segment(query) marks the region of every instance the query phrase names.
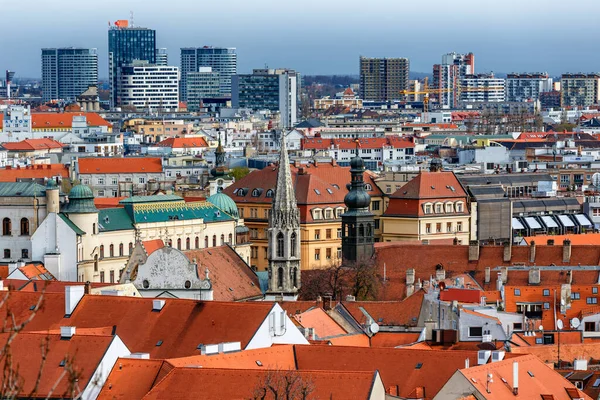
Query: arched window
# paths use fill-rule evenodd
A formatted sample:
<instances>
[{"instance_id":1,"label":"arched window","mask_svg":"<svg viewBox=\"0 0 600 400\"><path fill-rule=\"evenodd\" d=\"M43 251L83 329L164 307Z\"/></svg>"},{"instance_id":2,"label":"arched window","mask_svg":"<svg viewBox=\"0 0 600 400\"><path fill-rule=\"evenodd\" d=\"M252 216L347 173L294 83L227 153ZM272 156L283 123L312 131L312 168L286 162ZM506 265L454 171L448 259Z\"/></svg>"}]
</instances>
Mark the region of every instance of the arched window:
<instances>
[{"instance_id":1,"label":"arched window","mask_svg":"<svg viewBox=\"0 0 600 400\"><path fill-rule=\"evenodd\" d=\"M204 243L204 247L207 248L209 247L209 241L208 236L205 236Z\"/></svg>"},{"instance_id":2,"label":"arched window","mask_svg":"<svg viewBox=\"0 0 600 400\"><path fill-rule=\"evenodd\" d=\"M129 244L129 255L131 255L133 251L133 244L131 241Z\"/></svg>"},{"instance_id":3,"label":"arched window","mask_svg":"<svg viewBox=\"0 0 600 400\"><path fill-rule=\"evenodd\" d=\"M291 236L291 255L292 257L296 257L297 255L297 237L295 232L293 232Z\"/></svg>"},{"instance_id":4,"label":"arched window","mask_svg":"<svg viewBox=\"0 0 600 400\"><path fill-rule=\"evenodd\" d=\"M189 237L187 238L186 239L186 250L190 250L190 242L191 242Z\"/></svg>"},{"instance_id":5,"label":"arched window","mask_svg":"<svg viewBox=\"0 0 600 400\"><path fill-rule=\"evenodd\" d=\"M368 224L367 225L366 236L369 237L373 236L372 235L372 227L370 223Z\"/></svg>"},{"instance_id":6,"label":"arched window","mask_svg":"<svg viewBox=\"0 0 600 400\"><path fill-rule=\"evenodd\" d=\"M196 236L195 239L195 248L198 249L200 245L199 239L200 240L198 236Z\"/></svg>"},{"instance_id":7,"label":"arched window","mask_svg":"<svg viewBox=\"0 0 600 400\"><path fill-rule=\"evenodd\" d=\"M223 234L221 234L221 246L225 244L225 235Z\"/></svg>"},{"instance_id":8,"label":"arched window","mask_svg":"<svg viewBox=\"0 0 600 400\"><path fill-rule=\"evenodd\" d=\"M181 238L178 238L177 241L177 249L180 250L181 250Z\"/></svg>"},{"instance_id":9,"label":"arched window","mask_svg":"<svg viewBox=\"0 0 600 400\"><path fill-rule=\"evenodd\" d=\"M104 245L101 245L100 248L100 258L104 258Z\"/></svg>"},{"instance_id":10,"label":"arched window","mask_svg":"<svg viewBox=\"0 0 600 400\"><path fill-rule=\"evenodd\" d=\"M21 235L28 236L29 234L29 222L27 218L22 218L20 223L20 227Z\"/></svg>"},{"instance_id":11,"label":"arched window","mask_svg":"<svg viewBox=\"0 0 600 400\"><path fill-rule=\"evenodd\" d=\"M292 278L293 286L295 287L299 286L297 284L297 268L293 268L292 273Z\"/></svg>"},{"instance_id":12,"label":"arched window","mask_svg":"<svg viewBox=\"0 0 600 400\"><path fill-rule=\"evenodd\" d=\"M95 255L94 258L94 272L98 272L98 255Z\"/></svg>"},{"instance_id":13,"label":"arched window","mask_svg":"<svg viewBox=\"0 0 600 400\"><path fill-rule=\"evenodd\" d=\"M229 244L233 245L232 234L230 233L229 232L228 239Z\"/></svg>"},{"instance_id":14,"label":"arched window","mask_svg":"<svg viewBox=\"0 0 600 400\"><path fill-rule=\"evenodd\" d=\"M96 234L96 223L93 223L92 230L92 234Z\"/></svg>"},{"instance_id":15,"label":"arched window","mask_svg":"<svg viewBox=\"0 0 600 400\"><path fill-rule=\"evenodd\" d=\"M120 243L119 246L119 256L123 256L124 254L124 247L123 243Z\"/></svg>"},{"instance_id":16,"label":"arched window","mask_svg":"<svg viewBox=\"0 0 600 400\"><path fill-rule=\"evenodd\" d=\"M217 246L217 236L215 235L213 235L212 240L212 246L215 247Z\"/></svg>"},{"instance_id":17,"label":"arched window","mask_svg":"<svg viewBox=\"0 0 600 400\"><path fill-rule=\"evenodd\" d=\"M9 236L11 235L12 225L11 220L8 218L4 218L2 224L2 234L5 236Z\"/></svg>"},{"instance_id":18,"label":"arched window","mask_svg":"<svg viewBox=\"0 0 600 400\"><path fill-rule=\"evenodd\" d=\"M280 288L284 287L283 286L284 271L282 267L279 267L278 270L278 274L277 278L278 282L278 287Z\"/></svg>"},{"instance_id":19,"label":"arched window","mask_svg":"<svg viewBox=\"0 0 600 400\"><path fill-rule=\"evenodd\" d=\"M371 184L367 183L365 185L365 190L367 191L371 191L373 190Z\"/></svg>"},{"instance_id":20,"label":"arched window","mask_svg":"<svg viewBox=\"0 0 600 400\"><path fill-rule=\"evenodd\" d=\"M360 238L364 237L364 225L361 223L359 226L358 235Z\"/></svg>"},{"instance_id":21,"label":"arched window","mask_svg":"<svg viewBox=\"0 0 600 400\"><path fill-rule=\"evenodd\" d=\"M277 257L284 257L284 236L280 231L277 236Z\"/></svg>"},{"instance_id":22,"label":"arched window","mask_svg":"<svg viewBox=\"0 0 600 400\"><path fill-rule=\"evenodd\" d=\"M273 198L274 196L274 191L272 189L268 189L270 190L267 190L266 195L267 198Z\"/></svg>"},{"instance_id":23,"label":"arched window","mask_svg":"<svg viewBox=\"0 0 600 400\"><path fill-rule=\"evenodd\" d=\"M114 257L114 245L112 244L110 244L109 249L109 255L110 257Z\"/></svg>"}]
</instances>

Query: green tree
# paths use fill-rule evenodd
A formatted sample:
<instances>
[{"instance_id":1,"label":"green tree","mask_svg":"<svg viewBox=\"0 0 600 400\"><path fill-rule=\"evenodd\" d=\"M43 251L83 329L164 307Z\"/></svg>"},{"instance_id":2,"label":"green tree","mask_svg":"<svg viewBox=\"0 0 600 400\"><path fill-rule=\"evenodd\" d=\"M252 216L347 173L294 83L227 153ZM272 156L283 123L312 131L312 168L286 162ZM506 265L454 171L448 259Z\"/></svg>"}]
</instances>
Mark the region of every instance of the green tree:
<instances>
[{"instance_id":1,"label":"green tree","mask_svg":"<svg viewBox=\"0 0 600 400\"><path fill-rule=\"evenodd\" d=\"M248 167L235 167L230 170L230 175L237 181L238 181L250 173L250 171Z\"/></svg>"}]
</instances>

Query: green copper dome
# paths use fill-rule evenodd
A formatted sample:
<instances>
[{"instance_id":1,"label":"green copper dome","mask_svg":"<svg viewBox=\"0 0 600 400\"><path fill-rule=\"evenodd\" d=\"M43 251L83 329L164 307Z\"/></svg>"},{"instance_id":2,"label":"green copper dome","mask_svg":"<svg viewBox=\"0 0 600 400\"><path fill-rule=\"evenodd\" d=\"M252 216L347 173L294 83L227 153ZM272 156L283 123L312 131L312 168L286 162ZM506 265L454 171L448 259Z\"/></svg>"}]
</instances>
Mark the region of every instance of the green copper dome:
<instances>
[{"instance_id":1,"label":"green copper dome","mask_svg":"<svg viewBox=\"0 0 600 400\"><path fill-rule=\"evenodd\" d=\"M220 192L208 197L207 201L231 216L238 219L238 210L236 205L234 201L230 197L223 193Z\"/></svg>"},{"instance_id":2,"label":"green copper dome","mask_svg":"<svg viewBox=\"0 0 600 400\"><path fill-rule=\"evenodd\" d=\"M46 189L52 190L54 189L58 189L58 187L55 179L53 178L52 178L48 180L46 185Z\"/></svg>"},{"instance_id":3,"label":"green copper dome","mask_svg":"<svg viewBox=\"0 0 600 400\"><path fill-rule=\"evenodd\" d=\"M67 205L65 205L62 211L65 213L97 213L98 209L95 207L94 200L94 196L92 191L89 187L85 185L80 184L73 187L69 193L68 197L69 201Z\"/></svg>"}]
</instances>

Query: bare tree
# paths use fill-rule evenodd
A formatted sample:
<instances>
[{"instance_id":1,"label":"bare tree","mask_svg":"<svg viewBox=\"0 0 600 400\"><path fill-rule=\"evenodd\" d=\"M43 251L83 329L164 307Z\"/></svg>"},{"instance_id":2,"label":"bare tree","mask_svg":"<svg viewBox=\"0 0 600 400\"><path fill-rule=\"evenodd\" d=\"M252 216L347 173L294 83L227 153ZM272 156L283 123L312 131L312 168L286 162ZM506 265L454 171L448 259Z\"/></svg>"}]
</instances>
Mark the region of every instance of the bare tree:
<instances>
[{"instance_id":1,"label":"bare tree","mask_svg":"<svg viewBox=\"0 0 600 400\"><path fill-rule=\"evenodd\" d=\"M313 398L311 395L314 390L314 385L311 379L306 379L300 375L296 370L278 370L269 370L258 383L251 397L252 400L263 400L272 398L276 400L309 400Z\"/></svg>"}]
</instances>

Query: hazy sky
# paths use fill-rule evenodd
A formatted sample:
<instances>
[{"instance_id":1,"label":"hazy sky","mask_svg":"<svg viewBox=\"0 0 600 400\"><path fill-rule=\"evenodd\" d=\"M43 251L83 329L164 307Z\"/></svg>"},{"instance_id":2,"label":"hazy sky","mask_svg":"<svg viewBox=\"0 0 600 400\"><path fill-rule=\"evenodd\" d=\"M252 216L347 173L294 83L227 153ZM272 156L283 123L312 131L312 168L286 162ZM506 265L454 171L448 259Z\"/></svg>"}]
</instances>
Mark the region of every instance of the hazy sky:
<instances>
[{"instance_id":1,"label":"hazy sky","mask_svg":"<svg viewBox=\"0 0 600 400\"><path fill-rule=\"evenodd\" d=\"M157 46L169 48L169 64L179 66L179 48L206 45L236 47L238 54L238 71L244 73L264 66L293 68L304 74L358 74L358 59L360 55L370 56L409 57L412 71L430 72L433 64L439 62L442 54L451 51L476 53L476 72L526 72L547 71L555 75L563 72L600 71L600 55L598 51L600 0L506 0L502 1L476 0L434 0L420 1L398 0L303 0L297 1L277 0L107 0L99 1L71 0L2 0L0 30L0 71L7 69L16 70L18 77L39 77L41 47L92 47L98 49L101 78L107 76L107 22L129 18L130 11L134 11L134 24L157 29Z\"/></svg>"}]
</instances>

